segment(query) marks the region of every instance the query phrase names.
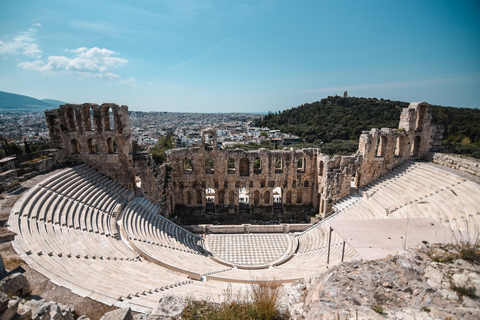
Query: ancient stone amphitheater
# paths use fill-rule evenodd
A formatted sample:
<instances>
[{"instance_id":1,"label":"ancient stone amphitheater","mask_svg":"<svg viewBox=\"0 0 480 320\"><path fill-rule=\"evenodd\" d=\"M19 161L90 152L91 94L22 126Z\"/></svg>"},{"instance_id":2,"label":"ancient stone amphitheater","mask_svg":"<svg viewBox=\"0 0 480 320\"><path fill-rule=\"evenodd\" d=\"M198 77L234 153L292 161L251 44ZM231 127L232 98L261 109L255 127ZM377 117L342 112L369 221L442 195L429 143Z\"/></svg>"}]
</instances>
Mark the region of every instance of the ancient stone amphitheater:
<instances>
[{"instance_id":1,"label":"ancient stone amphitheater","mask_svg":"<svg viewBox=\"0 0 480 320\"><path fill-rule=\"evenodd\" d=\"M14 206L9 217L8 228L18 234L12 244L15 250L27 264L47 277L54 283L62 286L83 297L88 297L106 304L121 307L130 306L134 311L149 312L164 295L177 295L220 300L225 289L244 290L252 281L275 279L285 283L301 279L310 279L322 273L330 266L349 260L362 258L346 237L332 230L332 226L342 220L385 221L412 220L419 218L430 218L444 227L455 231L456 240L478 239L480 230L480 185L476 176L425 161L417 161L418 157L406 157L392 169L385 165L385 156L375 156L385 169L380 173L372 174L373 179L368 184L357 182L355 189L348 173L356 162L349 161L340 172L334 172L334 166L341 167L338 156L330 161L323 154L315 160L315 170L320 178L313 182L317 194L331 194L326 200L321 196L314 206L321 213L328 210L321 221L302 231L295 230L295 225L282 225L266 227L249 226L248 233L237 233L238 226L231 226L231 232L208 234L194 234L168 220L165 213L173 213L171 203L176 198L174 186L170 190L167 183L158 188L157 196L129 188L122 179L114 179L99 171L104 170L80 158L82 164L73 164L48 174L42 182L28 190ZM335 190L324 190L338 182L341 176L345 176L350 195ZM478 174L478 162L473 162L472 172ZM331 205L320 209L319 204L322 200ZM73 157L67 158L71 162L80 155L75 151ZM355 171L359 176L361 163L357 163ZM352 233L351 238L364 236ZM144 179L141 186L149 184ZM367 158L367 152L361 156Z\"/></svg>"}]
</instances>

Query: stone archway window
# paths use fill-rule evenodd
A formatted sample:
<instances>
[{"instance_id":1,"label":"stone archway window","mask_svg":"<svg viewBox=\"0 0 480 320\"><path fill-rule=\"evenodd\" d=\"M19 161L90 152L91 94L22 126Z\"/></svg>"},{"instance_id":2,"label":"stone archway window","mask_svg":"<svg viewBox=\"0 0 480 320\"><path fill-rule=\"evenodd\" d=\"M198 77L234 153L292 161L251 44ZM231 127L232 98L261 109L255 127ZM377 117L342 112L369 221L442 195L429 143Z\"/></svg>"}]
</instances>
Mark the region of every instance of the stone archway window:
<instances>
[{"instance_id":1,"label":"stone archway window","mask_svg":"<svg viewBox=\"0 0 480 320\"><path fill-rule=\"evenodd\" d=\"M261 174L262 172L262 166L261 159L258 157L257 156L254 160L253 167L254 165L254 174Z\"/></svg>"},{"instance_id":2,"label":"stone archway window","mask_svg":"<svg viewBox=\"0 0 480 320\"><path fill-rule=\"evenodd\" d=\"M88 150L90 154L94 154L99 152L98 144L95 139L91 138L87 140L87 144Z\"/></svg>"},{"instance_id":3,"label":"stone archway window","mask_svg":"<svg viewBox=\"0 0 480 320\"><path fill-rule=\"evenodd\" d=\"M184 174L191 174L193 170L192 160L189 158L185 158L183 161L183 166Z\"/></svg>"},{"instance_id":4,"label":"stone archway window","mask_svg":"<svg viewBox=\"0 0 480 320\"><path fill-rule=\"evenodd\" d=\"M227 161L227 173L230 174L234 174L235 172L235 160L232 158L228 158Z\"/></svg>"},{"instance_id":5,"label":"stone archway window","mask_svg":"<svg viewBox=\"0 0 480 320\"><path fill-rule=\"evenodd\" d=\"M112 154L117 152L117 146L115 141L112 137L108 137L106 141L107 149L107 153Z\"/></svg>"},{"instance_id":6,"label":"stone archway window","mask_svg":"<svg viewBox=\"0 0 480 320\"><path fill-rule=\"evenodd\" d=\"M188 191L186 193L186 203L187 205L191 205L192 201L192 198L191 193L192 192Z\"/></svg>"},{"instance_id":7,"label":"stone archway window","mask_svg":"<svg viewBox=\"0 0 480 320\"><path fill-rule=\"evenodd\" d=\"M298 157L297 164L297 173L304 173L305 171L305 159L304 157L300 157L299 159Z\"/></svg>"},{"instance_id":8,"label":"stone archway window","mask_svg":"<svg viewBox=\"0 0 480 320\"><path fill-rule=\"evenodd\" d=\"M269 191L265 191L264 194L264 204L268 205L269 203L270 205L270 193Z\"/></svg>"},{"instance_id":9,"label":"stone archway window","mask_svg":"<svg viewBox=\"0 0 480 320\"><path fill-rule=\"evenodd\" d=\"M387 143L387 137L382 135L378 137L377 146L376 156L380 157L384 157L386 155Z\"/></svg>"},{"instance_id":10,"label":"stone archway window","mask_svg":"<svg viewBox=\"0 0 480 320\"><path fill-rule=\"evenodd\" d=\"M411 152L411 156L414 157L418 157L420 148L421 141L421 137L420 136L416 136L413 142Z\"/></svg>"},{"instance_id":11,"label":"stone archway window","mask_svg":"<svg viewBox=\"0 0 480 320\"><path fill-rule=\"evenodd\" d=\"M321 161L319 163L319 176L323 176L324 170L324 163L325 162Z\"/></svg>"},{"instance_id":12,"label":"stone archway window","mask_svg":"<svg viewBox=\"0 0 480 320\"><path fill-rule=\"evenodd\" d=\"M296 200L297 204L302 204L303 202L302 195L303 197L302 190L298 190L297 193L297 198Z\"/></svg>"},{"instance_id":13,"label":"stone archway window","mask_svg":"<svg viewBox=\"0 0 480 320\"><path fill-rule=\"evenodd\" d=\"M75 116L73 108L70 106L66 108L66 114L68 129L71 131L76 131L77 129L76 130Z\"/></svg>"},{"instance_id":14,"label":"stone archway window","mask_svg":"<svg viewBox=\"0 0 480 320\"><path fill-rule=\"evenodd\" d=\"M281 157L277 157L279 158L276 158L275 163L275 173L283 173L283 162Z\"/></svg>"},{"instance_id":15,"label":"stone archway window","mask_svg":"<svg viewBox=\"0 0 480 320\"><path fill-rule=\"evenodd\" d=\"M291 190L288 190L286 194L286 202L287 204L291 204L292 194Z\"/></svg>"},{"instance_id":16,"label":"stone archway window","mask_svg":"<svg viewBox=\"0 0 480 320\"><path fill-rule=\"evenodd\" d=\"M211 158L207 158L205 161L205 173L208 174L214 174L214 162Z\"/></svg>"},{"instance_id":17,"label":"stone archway window","mask_svg":"<svg viewBox=\"0 0 480 320\"><path fill-rule=\"evenodd\" d=\"M102 115L104 127L104 130L111 131L115 130L114 129L114 118L112 110L110 106L104 106L102 110Z\"/></svg>"},{"instance_id":18,"label":"stone archway window","mask_svg":"<svg viewBox=\"0 0 480 320\"><path fill-rule=\"evenodd\" d=\"M406 140L405 136L398 136L396 140L395 156L402 156L404 153L405 148Z\"/></svg>"},{"instance_id":19,"label":"stone archway window","mask_svg":"<svg viewBox=\"0 0 480 320\"><path fill-rule=\"evenodd\" d=\"M249 176L249 159L247 158L241 158L240 161L239 166L240 176Z\"/></svg>"},{"instance_id":20,"label":"stone archway window","mask_svg":"<svg viewBox=\"0 0 480 320\"><path fill-rule=\"evenodd\" d=\"M72 154L75 154L80 153L80 145L78 141L79 140L73 139L71 141L71 146Z\"/></svg>"}]
</instances>

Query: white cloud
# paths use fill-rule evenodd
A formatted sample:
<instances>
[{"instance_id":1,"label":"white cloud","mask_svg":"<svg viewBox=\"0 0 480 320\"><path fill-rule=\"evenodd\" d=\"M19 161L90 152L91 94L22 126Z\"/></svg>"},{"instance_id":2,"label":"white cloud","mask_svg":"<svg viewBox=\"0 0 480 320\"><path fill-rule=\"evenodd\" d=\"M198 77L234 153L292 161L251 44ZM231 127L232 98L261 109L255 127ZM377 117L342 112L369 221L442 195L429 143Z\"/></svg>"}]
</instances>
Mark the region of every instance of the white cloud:
<instances>
[{"instance_id":1,"label":"white cloud","mask_svg":"<svg viewBox=\"0 0 480 320\"><path fill-rule=\"evenodd\" d=\"M65 50L69 53L73 53L73 57L61 56L49 56L46 62L39 60L31 62L23 62L18 64L18 66L24 69L36 71L48 74L77 74L83 77L107 78L112 79L120 78L119 76L111 72L111 70L129 62L125 59L115 57L119 53L106 49L101 49L96 47L92 48L81 47L73 50Z\"/></svg>"},{"instance_id":2,"label":"white cloud","mask_svg":"<svg viewBox=\"0 0 480 320\"><path fill-rule=\"evenodd\" d=\"M133 78L129 78L125 80L121 80L120 82L121 84L131 86L135 88L136 86L137 88L137 83L136 79L132 77Z\"/></svg>"},{"instance_id":3,"label":"white cloud","mask_svg":"<svg viewBox=\"0 0 480 320\"><path fill-rule=\"evenodd\" d=\"M29 30L20 34L15 37L10 41L4 42L0 40L0 54L7 55L24 55L28 57L39 58L41 57L42 53L37 44L35 43L36 39L36 34L37 30L31 27Z\"/></svg>"}]
</instances>

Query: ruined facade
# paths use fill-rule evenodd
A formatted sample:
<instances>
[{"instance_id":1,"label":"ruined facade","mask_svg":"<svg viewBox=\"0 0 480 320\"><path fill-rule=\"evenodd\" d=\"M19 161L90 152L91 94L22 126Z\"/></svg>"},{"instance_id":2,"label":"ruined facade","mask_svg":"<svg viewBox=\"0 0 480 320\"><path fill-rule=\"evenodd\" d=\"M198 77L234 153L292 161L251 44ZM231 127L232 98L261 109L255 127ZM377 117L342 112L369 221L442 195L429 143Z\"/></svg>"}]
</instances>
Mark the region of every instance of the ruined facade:
<instances>
[{"instance_id":1,"label":"ruined facade","mask_svg":"<svg viewBox=\"0 0 480 320\"><path fill-rule=\"evenodd\" d=\"M64 105L58 109L45 112L53 143L68 161L85 162L111 178L162 206L162 213L166 216L183 211L195 215L212 215L228 217L232 214L265 212L281 216L309 210L324 217L330 214L333 203L376 179L411 158L420 159L425 158L430 150L440 144L442 129L430 124L431 116L427 103L412 103L402 111L398 129L382 128L362 132L359 141L359 149L355 155L330 157L322 153L320 149L294 149L245 151L240 149L226 150L218 148L216 131L212 129L204 130L200 147L175 149L168 152L166 165L157 168L149 154L133 155L130 134L128 107L109 104Z\"/></svg>"}]
</instances>

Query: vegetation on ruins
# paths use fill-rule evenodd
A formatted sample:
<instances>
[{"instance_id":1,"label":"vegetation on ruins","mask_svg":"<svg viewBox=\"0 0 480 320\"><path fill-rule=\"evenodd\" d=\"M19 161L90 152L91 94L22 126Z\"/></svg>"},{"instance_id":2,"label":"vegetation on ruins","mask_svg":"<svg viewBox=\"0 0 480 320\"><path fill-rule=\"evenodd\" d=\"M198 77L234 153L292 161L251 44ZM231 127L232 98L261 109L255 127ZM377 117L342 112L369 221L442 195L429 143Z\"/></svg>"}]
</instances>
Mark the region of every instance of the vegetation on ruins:
<instances>
[{"instance_id":1,"label":"vegetation on ruins","mask_svg":"<svg viewBox=\"0 0 480 320\"><path fill-rule=\"evenodd\" d=\"M173 319L191 320L195 319L222 320L252 320L256 319L261 320L275 320L290 319L288 312L279 312L278 306L282 291L282 286L280 282L276 281L271 281L261 280L251 285L251 292L245 296L233 293L230 286L224 293L224 303L214 303L213 301L205 300L198 301L192 300L189 301L181 314Z\"/></svg>"},{"instance_id":2,"label":"vegetation on ruins","mask_svg":"<svg viewBox=\"0 0 480 320\"><path fill-rule=\"evenodd\" d=\"M172 136L161 136L158 140L158 144L151 148L150 151L152 155L153 159L157 165L160 165L166 162L166 151L174 148L174 140Z\"/></svg>"},{"instance_id":3,"label":"vegetation on ruins","mask_svg":"<svg viewBox=\"0 0 480 320\"><path fill-rule=\"evenodd\" d=\"M33 155L32 159L39 157L43 155L40 151L51 148L51 144L49 142L37 143L30 144L25 141L23 145L18 145L14 142L9 142L5 139L1 139L0 158L1 159L5 157L12 156L20 157L20 156L29 154L33 154L37 153L37 155Z\"/></svg>"},{"instance_id":4,"label":"vegetation on ruins","mask_svg":"<svg viewBox=\"0 0 480 320\"><path fill-rule=\"evenodd\" d=\"M384 99L351 97L345 98L338 96L331 96L320 101L304 104L281 112L269 113L261 120L257 121L256 126L267 127L299 136L306 142L314 144L328 154L342 154L350 150L341 144L326 145L336 140L356 140L363 131L383 127L394 128L398 127L398 120L402 109L408 107L409 103ZM445 130L443 144L444 151L464 154L480 158L480 109L446 107L431 105L432 124L443 125Z\"/></svg>"}]
</instances>

